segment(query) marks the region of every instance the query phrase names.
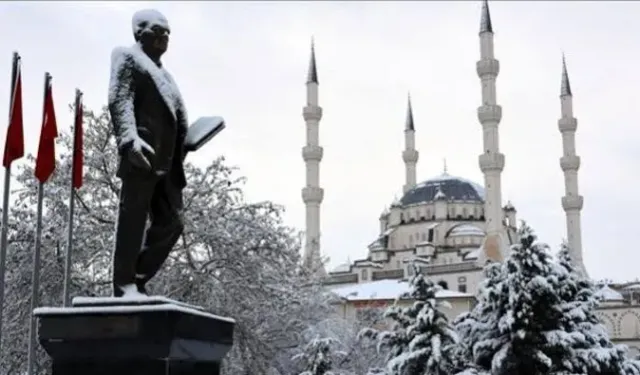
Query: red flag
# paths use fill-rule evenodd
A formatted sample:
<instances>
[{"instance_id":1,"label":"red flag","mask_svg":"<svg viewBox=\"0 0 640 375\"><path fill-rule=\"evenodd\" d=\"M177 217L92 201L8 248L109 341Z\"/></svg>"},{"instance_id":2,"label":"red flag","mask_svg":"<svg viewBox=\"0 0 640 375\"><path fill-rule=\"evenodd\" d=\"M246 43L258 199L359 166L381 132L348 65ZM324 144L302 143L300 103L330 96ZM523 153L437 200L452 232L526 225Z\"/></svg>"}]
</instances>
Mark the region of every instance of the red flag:
<instances>
[{"instance_id":1,"label":"red flag","mask_svg":"<svg viewBox=\"0 0 640 375\"><path fill-rule=\"evenodd\" d=\"M76 90L75 122L74 127L73 159L72 182L72 186L77 189L81 187L83 183L83 116L82 93L78 90Z\"/></svg>"},{"instance_id":2,"label":"red flag","mask_svg":"<svg viewBox=\"0 0 640 375\"><path fill-rule=\"evenodd\" d=\"M14 52L13 62L12 83L9 124L6 137L3 164L4 168L8 168L12 162L23 157L24 153L23 115L22 104L22 90L20 62L20 58L18 54Z\"/></svg>"},{"instance_id":3,"label":"red flag","mask_svg":"<svg viewBox=\"0 0 640 375\"><path fill-rule=\"evenodd\" d=\"M37 157L36 162L35 175L41 183L45 183L49 178L55 169L55 140L58 136L55 112L52 95L51 76L46 72L45 79L45 89L43 111L43 119Z\"/></svg>"}]
</instances>

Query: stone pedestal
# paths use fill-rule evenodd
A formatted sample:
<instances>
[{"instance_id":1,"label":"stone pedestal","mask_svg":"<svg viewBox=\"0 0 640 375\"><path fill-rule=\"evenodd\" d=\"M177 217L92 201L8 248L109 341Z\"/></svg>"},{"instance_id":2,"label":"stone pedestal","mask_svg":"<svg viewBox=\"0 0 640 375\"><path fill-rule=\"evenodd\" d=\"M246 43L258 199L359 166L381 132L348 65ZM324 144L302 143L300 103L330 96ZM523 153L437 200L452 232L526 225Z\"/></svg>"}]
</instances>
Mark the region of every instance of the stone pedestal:
<instances>
[{"instance_id":1,"label":"stone pedestal","mask_svg":"<svg viewBox=\"0 0 640 375\"><path fill-rule=\"evenodd\" d=\"M40 343L53 361L53 375L217 375L221 361L231 347L235 321L231 319L210 314L198 307L187 305L160 297L150 297L138 300L131 300L119 298L76 298L71 308L38 308L34 312L39 322L38 336Z\"/></svg>"}]
</instances>

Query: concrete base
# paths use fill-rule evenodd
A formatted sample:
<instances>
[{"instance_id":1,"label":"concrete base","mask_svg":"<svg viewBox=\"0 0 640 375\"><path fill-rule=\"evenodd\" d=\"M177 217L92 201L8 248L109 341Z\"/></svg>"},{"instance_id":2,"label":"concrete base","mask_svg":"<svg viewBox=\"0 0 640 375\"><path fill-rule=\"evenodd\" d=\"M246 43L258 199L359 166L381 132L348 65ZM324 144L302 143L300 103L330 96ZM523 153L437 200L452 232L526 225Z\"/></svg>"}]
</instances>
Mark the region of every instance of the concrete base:
<instances>
[{"instance_id":1,"label":"concrete base","mask_svg":"<svg viewBox=\"0 0 640 375\"><path fill-rule=\"evenodd\" d=\"M219 374L220 363L231 347L235 321L231 319L207 313L200 308L157 297L135 300L104 298L74 300L74 306L69 308L38 308L34 312L39 322L39 342L53 360L53 375L215 375Z\"/></svg>"}]
</instances>

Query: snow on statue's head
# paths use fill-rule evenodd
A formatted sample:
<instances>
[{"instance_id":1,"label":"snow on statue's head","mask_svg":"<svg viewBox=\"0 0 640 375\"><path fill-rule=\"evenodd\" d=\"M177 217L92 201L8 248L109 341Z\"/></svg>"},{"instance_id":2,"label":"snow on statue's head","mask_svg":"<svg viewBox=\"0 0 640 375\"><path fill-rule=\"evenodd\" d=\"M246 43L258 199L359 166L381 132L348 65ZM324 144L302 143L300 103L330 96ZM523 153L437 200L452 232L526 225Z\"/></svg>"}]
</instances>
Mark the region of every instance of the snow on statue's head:
<instances>
[{"instance_id":1,"label":"snow on statue's head","mask_svg":"<svg viewBox=\"0 0 640 375\"><path fill-rule=\"evenodd\" d=\"M168 46L168 38L170 30L167 18L163 14L156 10L152 9L144 9L136 12L132 18L132 29L135 40L144 47L152 48L161 54L165 52Z\"/></svg>"}]
</instances>

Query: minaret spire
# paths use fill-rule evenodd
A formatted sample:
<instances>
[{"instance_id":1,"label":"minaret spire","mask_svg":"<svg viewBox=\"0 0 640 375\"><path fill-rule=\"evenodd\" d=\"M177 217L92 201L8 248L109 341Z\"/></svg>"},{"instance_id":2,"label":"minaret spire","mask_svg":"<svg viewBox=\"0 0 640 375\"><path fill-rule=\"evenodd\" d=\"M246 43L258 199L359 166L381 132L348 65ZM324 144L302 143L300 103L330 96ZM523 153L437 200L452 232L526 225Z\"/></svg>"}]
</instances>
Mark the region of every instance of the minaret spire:
<instances>
[{"instance_id":1,"label":"minaret spire","mask_svg":"<svg viewBox=\"0 0 640 375\"><path fill-rule=\"evenodd\" d=\"M490 13L487 0L483 0L481 17L480 28L480 34L487 32L493 33L493 29L492 26Z\"/></svg>"},{"instance_id":2,"label":"minaret spire","mask_svg":"<svg viewBox=\"0 0 640 375\"><path fill-rule=\"evenodd\" d=\"M317 69L316 65L315 48L314 38L312 36L311 43L311 52L308 71L307 80L306 84L312 83L319 84L318 79Z\"/></svg>"},{"instance_id":3,"label":"minaret spire","mask_svg":"<svg viewBox=\"0 0 640 375\"><path fill-rule=\"evenodd\" d=\"M562 57L562 68L561 89L561 96L572 96L572 93L569 78L567 69L565 56L563 52Z\"/></svg>"},{"instance_id":4,"label":"minaret spire","mask_svg":"<svg viewBox=\"0 0 640 375\"><path fill-rule=\"evenodd\" d=\"M560 99L561 103L561 117L558 121L558 126L562 136L563 151L563 155L560 159L560 165L564 174L565 186L565 194L562 198L562 206L566 215L567 232L569 251L577 269L581 271L585 276L587 275L582 256L581 225L581 210L583 206L583 197L579 194L578 183L578 172L580 165L580 158L576 153L576 146L575 135L577 128L577 120L573 114L573 99L564 54L562 60L562 75Z\"/></svg>"},{"instance_id":5,"label":"minaret spire","mask_svg":"<svg viewBox=\"0 0 640 375\"><path fill-rule=\"evenodd\" d=\"M323 155L323 149L319 144L319 123L322 117L322 109L319 105L317 72L314 43L312 39L311 48L311 55L306 85L307 97L307 104L303 109L303 117L305 121L307 130L306 144L301 151L306 167L306 183L302 191L302 198L306 208L305 245L303 257L303 262L307 268L322 275L326 275L320 251L320 206L323 200L324 191L319 185L319 168Z\"/></svg>"},{"instance_id":6,"label":"minaret spire","mask_svg":"<svg viewBox=\"0 0 640 375\"><path fill-rule=\"evenodd\" d=\"M505 156L499 150L499 125L502 115L502 107L497 104L496 81L500 68L499 62L494 55L494 35L487 1L483 0L482 4L480 37L480 59L476 65L477 73L481 81L482 95L482 102L477 111L479 121L483 129L483 152L479 157L479 166L484 175L485 197L486 238L483 246L484 250L483 258L495 261L501 261L508 250L503 224L501 185L501 173L504 168Z\"/></svg>"},{"instance_id":7,"label":"minaret spire","mask_svg":"<svg viewBox=\"0 0 640 375\"><path fill-rule=\"evenodd\" d=\"M408 96L406 121L405 124L405 149L402 154L402 157L405 164L405 184L403 188L404 193L408 191L416 185L416 165L419 157L419 153L415 148L415 129L413 113L410 93Z\"/></svg>"}]
</instances>

